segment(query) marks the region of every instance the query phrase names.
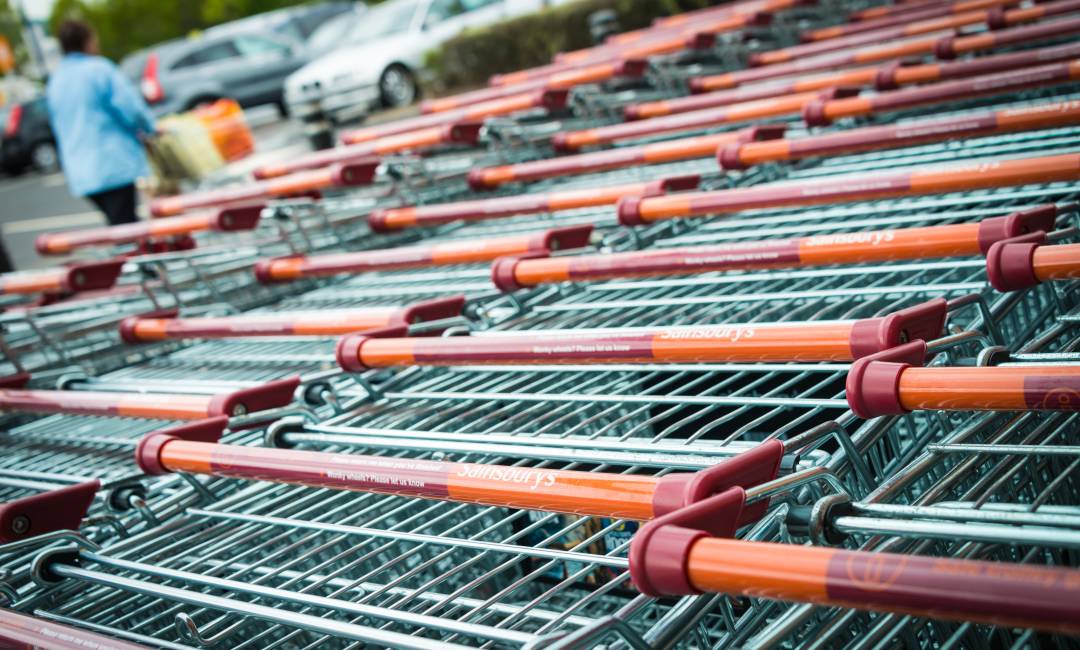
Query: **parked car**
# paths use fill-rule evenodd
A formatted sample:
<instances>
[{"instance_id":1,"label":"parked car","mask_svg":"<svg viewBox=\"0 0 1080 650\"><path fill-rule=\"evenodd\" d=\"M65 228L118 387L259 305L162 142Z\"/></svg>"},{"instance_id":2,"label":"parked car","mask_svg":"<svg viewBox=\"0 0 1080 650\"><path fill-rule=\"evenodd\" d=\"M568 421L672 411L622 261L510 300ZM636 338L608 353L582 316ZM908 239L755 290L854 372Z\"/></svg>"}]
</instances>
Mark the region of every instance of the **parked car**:
<instances>
[{"instance_id":1,"label":"parked car","mask_svg":"<svg viewBox=\"0 0 1080 650\"><path fill-rule=\"evenodd\" d=\"M4 127L0 149L0 163L6 172L10 174L20 173L31 167L42 172L51 172L59 169L59 160L54 136L52 131L46 102L43 96L28 101L12 104L0 109Z\"/></svg>"},{"instance_id":2,"label":"parked car","mask_svg":"<svg viewBox=\"0 0 1080 650\"><path fill-rule=\"evenodd\" d=\"M559 2L550 0L390 0L369 11L344 41L350 43L311 62L290 76L285 82L285 100L290 113L308 122L317 114L340 124L362 117L372 108L405 106L419 98L419 78L425 53L452 38L467 28L487 26L511 17L532 12Z\"/></svg>"},{"instance_id":3,"label":"parked car","mask_svg":"<svg viewBox=\"0 0 1080 650\"><path fill-rule=\"evenodd\" d=\"M365 8L365 4L345 1L336 1L296 6L263 13L214 26L204 32L209 36L225 36L236 33L270 32L299 43L306 42L322 25L340 15Z\"/></svg>"},{"instance_id":4,"label":"parked car","mask_svg":"<svg viewBox=\"0 0 1080 650\"><path fill-rule=\"evenodd\" d=\"M310 60L303 42L326 21L353 9L349 2L333 2L275 11L216 26L195 37L170 41L130 55L121 64L121 68L139 87L144 97L156 115L182 112L220 98L232 98L245 107L263 104L277 104L284 114L283 87L285 78Z\"/></svg>"}]
</instances>

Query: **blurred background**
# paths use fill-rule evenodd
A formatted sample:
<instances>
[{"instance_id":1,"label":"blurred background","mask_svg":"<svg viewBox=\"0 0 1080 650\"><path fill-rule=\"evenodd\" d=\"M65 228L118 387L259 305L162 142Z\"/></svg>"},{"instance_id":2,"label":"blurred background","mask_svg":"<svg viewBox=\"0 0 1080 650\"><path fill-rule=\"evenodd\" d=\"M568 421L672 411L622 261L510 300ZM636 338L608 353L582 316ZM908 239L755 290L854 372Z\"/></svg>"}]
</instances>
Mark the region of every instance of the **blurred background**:
<instances>
[{"instance_id":1,"label":"blurred background","mask_svg":"<svg viewBox=\"0 0 1080 650\"><path fill-rule=\"evenodd\" d=\"M0 245L0 270L36 268L57 263L38 257L32 245L37 234L103 225L105 219L90 203L67 192L41 89L62 55L54 34L65 18L83 19L97 31L101 54L115 62L136 87L157 118L162 134L150 149L153 175L138 184L143 200L194 186L212 186L305 151L333 146L337 130L365 122L376 123L418 112L419 101L484 85L491 75L547 63L555 53L589 46L615 31L647 26L655 17L710 5L709 0L387 0L380 2L265 0L0 0Z\"/></svg>"}]
</instances>

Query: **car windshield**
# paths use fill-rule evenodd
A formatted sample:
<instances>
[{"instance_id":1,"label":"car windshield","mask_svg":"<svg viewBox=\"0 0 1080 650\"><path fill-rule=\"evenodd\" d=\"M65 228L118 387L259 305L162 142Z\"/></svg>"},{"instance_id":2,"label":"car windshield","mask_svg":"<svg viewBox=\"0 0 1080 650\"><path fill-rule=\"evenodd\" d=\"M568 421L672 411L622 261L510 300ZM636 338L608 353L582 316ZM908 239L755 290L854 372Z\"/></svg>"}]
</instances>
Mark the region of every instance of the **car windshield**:
<instances>
[{"instance_id":1,"label":"car windshield","mask_svg":"<svg viewBox=\"0 0 1080 650\"><path fill-rule=\"evenodd\" d=\"M372 40L404 31L413 23L413 19L420 5L419 0L401 0L379 6L366 13L349 36L350 42L359 42Z\"/></svg>"},{"instance_id":2,"label":"car windshield","mask_svg":"<svg viewBox=\"0 0 1080 650\"><path fill-rule=\"evenodd\" d=\"M362 24L361 18L367 18L371 15L360 11L350 11L328 21L315 30L308 40L307 45L315 50L331 49L350 39L353 32L359 32Z\"/></svg>"}]
</instances>

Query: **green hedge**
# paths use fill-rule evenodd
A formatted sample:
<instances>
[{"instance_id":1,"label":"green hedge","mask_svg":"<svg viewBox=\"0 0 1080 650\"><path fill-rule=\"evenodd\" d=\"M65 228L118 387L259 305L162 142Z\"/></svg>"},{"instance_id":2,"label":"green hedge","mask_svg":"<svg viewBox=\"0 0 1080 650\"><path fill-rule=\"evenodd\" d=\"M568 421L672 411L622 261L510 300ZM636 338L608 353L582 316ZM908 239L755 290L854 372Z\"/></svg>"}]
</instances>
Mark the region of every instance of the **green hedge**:
<instances>
[{"instance_id":1,"label":"green hedge","mask_svg":"<svg viewBox=\"0 0 1080 650\"><path fill-rule=\"evenodd\" d=\"M655 18L718 4L715 0L580 0L500 23L492 27L468 31L427 54L427 65L432 77L426 80L428 94L443 94L462 89L484 86L491 75L524 69L549 63L556 53L592 46L587 19L591 13L604 9L613 9L618 14L620 29L627 31L648 26Z\"/></svg>"}]
</instances>

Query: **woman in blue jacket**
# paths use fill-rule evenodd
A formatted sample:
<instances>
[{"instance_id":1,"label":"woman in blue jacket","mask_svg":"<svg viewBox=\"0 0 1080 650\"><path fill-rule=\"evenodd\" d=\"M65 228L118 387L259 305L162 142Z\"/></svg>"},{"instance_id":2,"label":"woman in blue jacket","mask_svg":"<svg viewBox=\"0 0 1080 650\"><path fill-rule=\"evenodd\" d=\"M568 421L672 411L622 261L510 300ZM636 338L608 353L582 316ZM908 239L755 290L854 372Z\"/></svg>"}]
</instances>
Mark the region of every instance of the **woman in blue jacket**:
<instances>
[{"instance_id":1,"label":"woman in blue jacket","mask_svg":"<svg viewBox=\"0 0 1080 650\"><path fill-rule=\"evenodd\" d=\"M104 214L112 225L137 221L135 180L149 172L141 138L154 134L154 121L149 109L134 87L112 62L98 55L96 34L88 25L71 19L62 24L56 34L65 56L49 78L46 95L52 126L58 145L61 164L72 193L90 199Z\"/></svg>"}]
</instances>

